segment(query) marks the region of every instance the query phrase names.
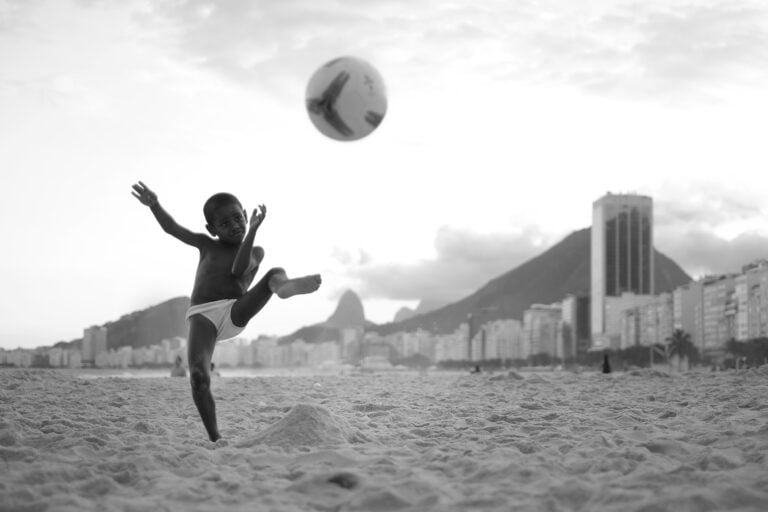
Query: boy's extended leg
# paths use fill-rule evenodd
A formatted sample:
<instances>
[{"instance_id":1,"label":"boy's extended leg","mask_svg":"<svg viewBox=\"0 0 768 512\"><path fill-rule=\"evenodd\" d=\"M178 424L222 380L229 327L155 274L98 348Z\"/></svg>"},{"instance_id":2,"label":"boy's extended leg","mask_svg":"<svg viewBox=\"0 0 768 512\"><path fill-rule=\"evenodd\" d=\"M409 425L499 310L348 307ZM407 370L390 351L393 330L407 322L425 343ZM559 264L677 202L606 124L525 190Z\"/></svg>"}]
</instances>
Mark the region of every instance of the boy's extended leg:
<instances>
[{"instance_id":1,"label":"boy's extended leg","mask_svg":"<svg viewBox=\"0 0 768 512\"><path fill-rule=\"evenodd\" d=\"M221 437L218 431L215 409L215 404L210 389L210 368L211 360L216 341L216 328L209 320L201 315L197 314L190 316L189 321L188 359L190 373L190 380L193 399L211 441L216 441Z\"/></svg>"},{"instance_id":2,"label":"boy's extended leg","mask_svg":"<svg viewBox=\"0 0 768 512\"><path fill-rule=\"evenodd\" d=\"M277 267L271 269L259 280L257 284L236 301L231 310L231 319L236 326L243 327L264 307L274 292L281 298L287 298L294 295L315 292L321 284L321 275L311 275L290 279L282 268Z\"/></svg>"},{"instance_id":3,"label":"boy's extended leg","mask_svg":"<svg viewBox=\"0 0 768 512\"><path fill-rule=\"evenodd\" d=\"M297 278L288 278L283 271L283 274L278 273L273 276L269 282L270 287L278 297L284 299L295 295L312 293L318 289L321 283L321 276L318 274L309 275Z\"/></svg>"}]
</instances>

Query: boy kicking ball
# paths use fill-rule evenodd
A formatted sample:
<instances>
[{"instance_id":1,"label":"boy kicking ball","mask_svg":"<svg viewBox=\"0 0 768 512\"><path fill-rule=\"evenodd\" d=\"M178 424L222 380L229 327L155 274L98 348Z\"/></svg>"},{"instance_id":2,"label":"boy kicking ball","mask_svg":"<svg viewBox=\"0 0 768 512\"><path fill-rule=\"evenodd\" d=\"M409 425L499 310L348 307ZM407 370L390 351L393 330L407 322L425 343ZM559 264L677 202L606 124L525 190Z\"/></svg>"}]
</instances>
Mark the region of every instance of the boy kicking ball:
<instances>
[{"instance_id":1,"label":"boy kicking ball","mask_svg":"<svg viewBox=\"0 0 768 512\"><path fill-rule=\"evenodd\" d=\"M193 399L211 441L220 440L215 411L215 405L210 389L210 369L212 356L216 342L236 337L268 301L273 293L284 299L295 295L311 293L317 290L321 283L321 276L316 274L290 279L281 267L272 268L249 290L264 255L263 248L253 245L256 232L266 216L266 208L263 204L254 209L249 224L245 209L234 195L220 192L208 198L203 208L207 230L211 236L201 233L195 233L178 224L161 206L155 193L140 181L133 185L133 195L143 204L148 206L164 231L184 243L199 249L199 260L189 307L186 316L189 323L188 361Z\"/></svg>"}]
</instances>

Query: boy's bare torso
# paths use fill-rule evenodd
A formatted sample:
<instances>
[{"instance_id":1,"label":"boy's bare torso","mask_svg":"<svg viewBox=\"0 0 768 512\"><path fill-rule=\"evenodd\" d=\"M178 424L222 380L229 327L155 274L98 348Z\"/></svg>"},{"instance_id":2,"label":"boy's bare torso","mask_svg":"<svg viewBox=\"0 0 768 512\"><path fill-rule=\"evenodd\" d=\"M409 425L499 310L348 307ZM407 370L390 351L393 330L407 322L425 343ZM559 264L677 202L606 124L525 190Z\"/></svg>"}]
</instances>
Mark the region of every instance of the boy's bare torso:
<instances>
[{"instance_id":1,"label":"boy's bare torso","mask_svg":"<svg viewBox=\"0 0 768 512\"><path fill-rule=\"evenodd\" d=\"M256 275L260 261L259 256L264 251L259 247L254 247L251 252L250 263L245 273L241 276L232 275L232 266L239 247L212 239L200 249L200 256L191 297L191 306L224 299L238 299L245 294Z\"/></svg>"}]
</instances>

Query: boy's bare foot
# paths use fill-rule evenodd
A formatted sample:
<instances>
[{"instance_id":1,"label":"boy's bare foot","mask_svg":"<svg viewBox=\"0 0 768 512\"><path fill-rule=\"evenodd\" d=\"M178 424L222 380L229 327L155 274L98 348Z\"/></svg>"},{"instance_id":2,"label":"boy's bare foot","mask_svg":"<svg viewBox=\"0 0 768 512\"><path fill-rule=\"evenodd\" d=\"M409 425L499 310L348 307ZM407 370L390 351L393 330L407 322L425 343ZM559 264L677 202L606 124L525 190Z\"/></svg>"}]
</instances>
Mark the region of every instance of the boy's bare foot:
<instances>
[{"instance_id":1,"label":"boy's bare foot","mask_svg":"<svg viewBox=\"0 0 768 512\"><path fill-rule=\"evenodd\" d=\"M276 295L281 298L284 299L295 295L312 293L318 289L322 281L320 274L315 274L297 278L289 279L279 286L275 291Z\"/></svg>"}]
</instances>

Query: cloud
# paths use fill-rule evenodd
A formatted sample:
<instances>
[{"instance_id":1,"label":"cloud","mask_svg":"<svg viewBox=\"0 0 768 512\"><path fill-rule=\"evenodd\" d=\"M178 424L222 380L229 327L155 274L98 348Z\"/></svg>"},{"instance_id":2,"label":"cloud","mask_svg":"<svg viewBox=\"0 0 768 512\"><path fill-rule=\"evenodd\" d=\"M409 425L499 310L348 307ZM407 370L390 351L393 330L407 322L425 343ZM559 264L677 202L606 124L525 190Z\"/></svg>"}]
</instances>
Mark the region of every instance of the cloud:
<instances>
[{"instance_id":1,"label":"cloud","mask_svg":"<svg viewBox=\"0 0 768 512\"><path fill-rule=\"evenodd\" d=\"M9 32L17 30L21 26L27 25L26 18L28 11L39 3L39 0L36 1L32 0L27 1L23 0L5 0L0 3L0 35Z\"/></svg>"},{"instance_id":2,"label":"cloud","mask_svg":"<svg viewBox=\"0 0 768 512\"><path fill-rule=\"evenodd\" d=\"M388 48L396 34L392 31L390 39L386 37L385 27L392 22L386 15L389 4L397 6L399 2L354 2L350 1L318 2L307 0L285 0L270 2L254 2L250 0L231 0L215 3L203 0L192 0L181 2L157 0L135 18L148 27L167 31L175 37L177 57L251 87L263 89L279 99L302 92L308 78L319 66L341 54L354 54L366 58L378 48Z\"/></svg>"},{"instance_id":3,"label":"cloud","mask_svg":"<svg viewBox=\"0 0 768 512\"><path fill-rule=\"evenodd\" d=\"M713 229L728 224L761 217L763 214L762 201L755 192L744 188L733 188L726 183L717 183L701 182L699 183L674 184L666 183L654 198L654 223L657 229L665 230L681 230L685 231Z\"/></svg>"},{"instance_id":4,"label":"cloud","mask_svg":"<svg viewBox=\"0 0 768 512\"><path fill-rule=\"evenodd\" d=\"M612 84L606 81L605 87L622 86L639 94L716 93L715 88L757 78L762 83L766 82L765 68L768 63L768 10L764 4L710 2L681 4L669 9L662 9L646 12L636 4L627 11L634 21L639 40L625 52L628 72L617 74ZM612 23L607 17L601 23Z\"/></svg>"},{"instance_id":5,"label":"cloud","mask_svg":"<svg viewBox=\"0 0 768 512\"><path fill-rule=\"evenodd\" d=\"M672 236L663 233L657 237L656 245L695 278L711 274L721 274L740 271L742 266L758 259L768 258L768 236L753 232L743 233L730 240L722 238L708 231L694 229L683 233L676 233Z\"/></svg>"},{"instance_id":6,"label":"cloud","mask_svg":"<svg viewBox=\"0 0 768 512\"><path fill-rule=\"evenodd\" d=\"M378 262L368 259L349 266L346 273L358 284L355 288L366 298L382 298L394 300L431 300L442 302L457 300L475 291L492 279L514 268L542 252L553 240L535 227L531 227L520 233L482 233L465 229L443 226L437 231L434 244L437 255L432 259L425 259L412 263ZM341 263L349 264L354 258L341 255Z\"/></svg>"},{"instance_id":7,"label":"cloud","mask_svg":"<svg viewBox=\"0 0 768 512\"><path fill-rule=\"evenodd\" d=\"M725 183L691 182L684 185L664 184L654 199L654 237L656 247L680 264L693 278L708 274L719 274L739 271L742 266L757 259L768 257L768 231L764 226L766 217L763 202L758 195L759 187L750 190L742 185L737 187Z\"/></svg>"},{"instance_id":8,"label":"cloud","mask_svg":"<svg viewBox=\"0 0 768 512\"><path fill-rule=\"evenodd\" d=\"M736 85L768 83L768 9L763 2L705 2L607 2L599 9L560 9L549 3L550 14L545 22L531 25L530 32L511 43L532 60L518 69L509 69L507 73L532 77L535 81L565 84L598 94L623 97L686 100L717 97L721 88Z\"/></svg>"},{"instance_id":9,"label":"cloud","mask_svg":"<svg viewBox=\"0 0 768 512\"><path fill-rule=\"evenodd\" d=\"M286 0L278 2L227 1L214 4L204 0L180 2L156 0L141 18L147 22L164 24L177 35L178 49L187 59L237 80L259 86L279 95L288 87L303 87L306 77L319 65L318 56L332 58L343 52L373 57L415 81L432 81L436 84L458 74L467 77L565 85L598 94L650 98L697 98L717 96L719 88L745 83L768 84L768 5L759 1L733 3L725 1L693 2L632 2L615 0L574 7L568 1L517 2L513 5L499 0L434 3L424 6L399 0L317 2L306 0Z\"/></svg>"},{"instance_id":10,"label":"cloud","mask_svg":"<svg viewBox=\"0 0 768 512\"><path fill-rule=\"evenodd\" d=\"M634 98L693 99L717 97L721 88L741 84L768 85L768 4L755 0L735 3L724 1L689 2L681 0L640 2L613 0L576 5L564 0L509 2L499 0L415 3L402 0L333 1L287 0L268 2L229 0L225 2L156 0L141 4L135 18L146 26L167 31L175 42L177 57L246 85L263 89L279 99L302 92L308 76L324 61L346 53L373 59L409 85L403 89L418 87L441 88L451 80L469 83L495 80L563 85L596 94Z\"/></svg>"}]
</instances>

